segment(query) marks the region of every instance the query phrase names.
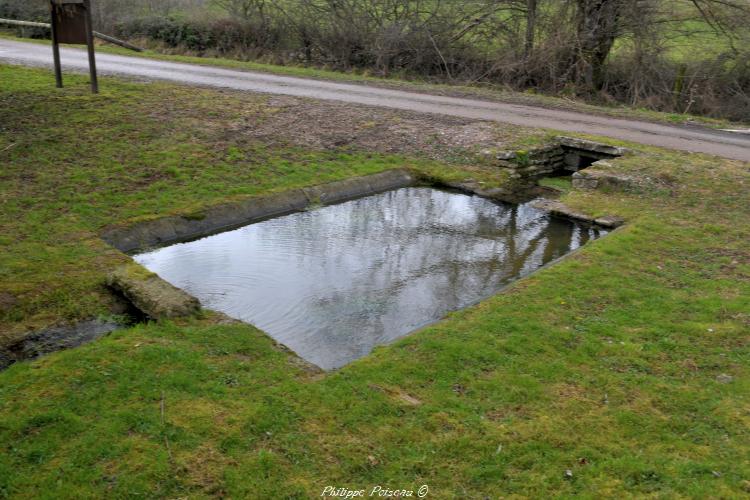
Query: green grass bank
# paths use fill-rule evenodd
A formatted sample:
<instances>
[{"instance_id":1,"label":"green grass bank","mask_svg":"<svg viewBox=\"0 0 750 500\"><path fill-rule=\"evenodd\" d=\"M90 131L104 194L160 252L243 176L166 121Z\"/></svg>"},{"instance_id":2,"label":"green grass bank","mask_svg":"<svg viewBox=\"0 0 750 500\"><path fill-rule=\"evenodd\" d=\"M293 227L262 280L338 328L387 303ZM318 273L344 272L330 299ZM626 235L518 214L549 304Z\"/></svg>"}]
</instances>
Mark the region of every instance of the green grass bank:
<instances>
[{"instance_id":1,"label":"green grass bank","mask_svg":"<svg viewBox=\"0 0 750 500\"><path fill-rule=\"evenodd\" d=\"M428 485L431 498L576 496L586 498L634 496L738 498L750 494L750 372L750 170L745 163L629 145L640 152L619 160L622 170L659 181L628 192L577 191L558 181L568 205L594 215L617 214L628 218L627 226L472 308L457 313L331 374L312 373L250 325L223 323L210 314L192 320L146 324L119 331L89 345L15 365L0 374L0 498L184 497L319 498L325 487L413 489ZM411 155L376 154L348 147L318 149L255 140L236 131L239 123L261 123L277 111L267 97L106 79L101 96L89 96L83 77L69 77L69 88L56 90L47 71L0 66L0 293L3 298L0 332L5 340L52 322L110 314L112 302L102 282L106 272L127 259L97 238L106 226L171 213L189 213L219 202L405 166L442 179L472 178L491 184L505 180L497 171L462 154L442 163ZM509 145L526 139L508 136Z\"/></svg>"}]
</instances>

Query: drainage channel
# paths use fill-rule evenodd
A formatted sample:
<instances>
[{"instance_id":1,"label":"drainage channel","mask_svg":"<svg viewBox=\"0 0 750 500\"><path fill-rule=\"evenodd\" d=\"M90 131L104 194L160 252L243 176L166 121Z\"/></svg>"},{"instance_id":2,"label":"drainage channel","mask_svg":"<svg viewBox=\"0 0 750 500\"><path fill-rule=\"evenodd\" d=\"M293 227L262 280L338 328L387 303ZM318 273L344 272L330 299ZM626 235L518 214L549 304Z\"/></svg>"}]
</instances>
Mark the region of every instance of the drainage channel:
<instances>
[{"instance_id":1,"label":"drainage channel","mask_svg":"<svg viewBox=\"0 0 750 500\"><path fill-rule=\"evenodd\" d=\"M33 332L5 349L0 350L0 370L5 369L18 362L32 360L51 353L76 347L91 342L125 326L121 323L113 321L95 319L78 323L74 325L56 326Z\"/></svg>"}]
</instances>

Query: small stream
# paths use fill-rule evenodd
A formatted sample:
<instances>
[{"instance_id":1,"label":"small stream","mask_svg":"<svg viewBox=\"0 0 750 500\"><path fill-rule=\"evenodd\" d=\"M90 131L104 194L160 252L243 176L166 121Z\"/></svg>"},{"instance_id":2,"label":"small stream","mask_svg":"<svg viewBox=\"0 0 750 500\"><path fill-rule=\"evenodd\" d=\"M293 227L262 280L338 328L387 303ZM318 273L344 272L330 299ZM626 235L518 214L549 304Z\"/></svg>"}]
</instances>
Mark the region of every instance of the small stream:
<instances>
[{"instance_id":1,"label":"small stream","mask_svg":"<svg viewBox=\"0 0 750 500\"><path fill-rule=\"evenodd\" d=\"M386 344L443 317L448 312L458 310L490 296L509 283L532 272L551 261L606 233L602 230L555 218L531 206L499 204L482 198L430 188L406 188L253 224L242 228L136 255L134 259L176 286L199 298L204 306L255 325L311 363L326 369L335 369L367 354L377 345Z\"/></svg>"}]
</instances>

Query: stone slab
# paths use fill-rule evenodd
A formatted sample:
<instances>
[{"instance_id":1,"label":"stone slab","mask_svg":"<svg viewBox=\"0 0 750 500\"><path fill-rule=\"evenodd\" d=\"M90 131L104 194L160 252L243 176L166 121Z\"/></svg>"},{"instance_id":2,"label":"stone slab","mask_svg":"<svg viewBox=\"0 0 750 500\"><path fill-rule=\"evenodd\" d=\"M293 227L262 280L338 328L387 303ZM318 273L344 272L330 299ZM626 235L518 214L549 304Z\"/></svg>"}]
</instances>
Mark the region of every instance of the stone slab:
<instances>
[{"instance_id":1,"label":"stone slab","mask_svg":"<svg viewBox=\"0 0 750 500\"><path fill-rule=\"evenodd\" d=\"M595 218L587 214L574 210L558 200L540 199L533 202L532 206L539 209L545 210L556 216L572 219L598 225L606 228L613 229L621 226L626 222L623 218L616 216L609 215L598 218Z\"/></svg>"},{"instance_id":2,"label":"stone slab","mask_svg":"<svg viewBox=\"0 0 750 500\"><path fill-rule=\"evenodd\" d=\"M625 148L619 147L593 141L565 136L560 136L556 138L562 147L580 150L584 152L593 152L615 157L622 156L630 151Z\"/></svg>"},{"instance_id":3,"label":"stone slab","mask_svg":"<svg viewBox=\"0 0 750 500\"><path fill-rule=\"evenodd\" d=\"M107 277L107 285L124 296L137 308L152 319L163 319L183 317L192 315L200 310L200 303L198 299L175 287L162 279L157 275L134 263L129 263L118 268Z\"/></svg>"},{"instance_id":4,"label":"stone slab","mask_svg":"<svg viewBox=\"0 0 750 500\"><path fill-rule=\"evenodd\" d=\"M637 179L627 175L597 169L596 167L608 167L608 163L599 161L593 164L590 168L576 172L572 176L572 187L579 189L586 189L590 190L606 188L620 190L627 190L637 187L638 181Z\"/></svg>"}]
</instances>

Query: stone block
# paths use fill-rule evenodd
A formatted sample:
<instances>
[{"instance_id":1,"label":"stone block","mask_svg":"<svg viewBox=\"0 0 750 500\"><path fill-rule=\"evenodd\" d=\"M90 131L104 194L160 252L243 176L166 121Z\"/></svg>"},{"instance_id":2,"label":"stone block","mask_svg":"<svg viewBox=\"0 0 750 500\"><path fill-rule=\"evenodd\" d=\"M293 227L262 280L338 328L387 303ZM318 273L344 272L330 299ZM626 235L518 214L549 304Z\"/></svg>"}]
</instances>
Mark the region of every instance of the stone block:
<instances>
[{"instance_id":1,"label":"stone block","mask_svg":"<svg viewBox=\"0 0 750 500\"><path fill-rule=\"evenodd\" d=\"M138 309L153 319L161 319L183 317L192 315L200 310L200 302L194 297L166 282L157 275L134 263L130 263L118 268L107 277L106 284L113 289L120 293L126 298Z\"/></svg>"},{"instance_id":2,"label":"stone block","mask_svg":"<svg viewBox=\"0 0 750 500\"><path fill-rule=\"evenodd\" d=\"M562 147L566 148L577 149L585 151L598 153L613 157L622 156L628 152L627 148L618 147L583 139L561 136L556 138Z\"/></svg>"},{"instance_id":3,"label":"stone block","mask_svg":"<svg viewBox=\"0 0 750 500\"><path fill-rule=\"evenodd\" d=\"M634 188L638 185L638 180L630 176L591 168L574 173L572 177L572 187L579 189L603 189L626 190Z\"/></svg>"}]
</instances>

